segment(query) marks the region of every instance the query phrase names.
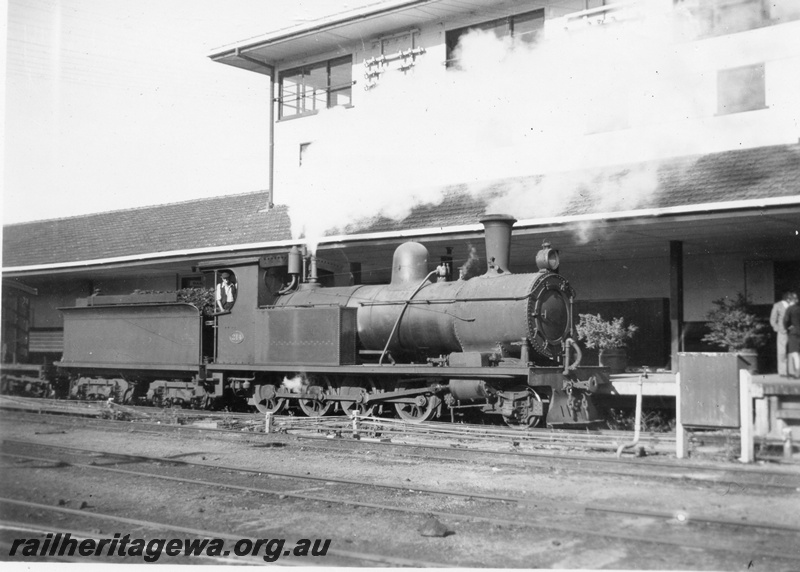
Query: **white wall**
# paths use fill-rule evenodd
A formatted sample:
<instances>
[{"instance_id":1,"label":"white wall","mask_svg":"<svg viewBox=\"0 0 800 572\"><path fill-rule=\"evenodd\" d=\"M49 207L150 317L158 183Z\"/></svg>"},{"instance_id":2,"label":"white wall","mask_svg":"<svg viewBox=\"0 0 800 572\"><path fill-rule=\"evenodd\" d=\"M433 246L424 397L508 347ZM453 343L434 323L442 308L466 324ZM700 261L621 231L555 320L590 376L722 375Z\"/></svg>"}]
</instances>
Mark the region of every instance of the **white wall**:
<instances>
[{"instance_id":1,"label":"white wall","mask_svg":"<svg viewBox=\"0 0 800 572\"><path fill-rule=\"evenodd\" d=\"M455 158L447 155L447 147L454 144L442 133L426 132L426 126L436 125L435 117L416 117L405 157L401 151L395 156L398 163L408 160L413 171L424 170L430 184L456 184L459 171L467 174L475 163L484 166L486 179L544 172L557 164L556 170L567 171L631 162L797 142L800 132L800 42L800 20L727 35L676 44L669 49L632 61L647 68L649 60L656 60L642 75L667 76L667 81L641 85L640 92L653 91L653 107L635 89L629 106L612 92L596 96L610 98L599 107L604 111L627 114L627 127L591 133L584 131L583 138L569 139L567 151L555 149L556 156L532 168L531 155L538 150L531 138L515 135L514 141L495 145L488 124L485 145L476 147L470 156L461 148ZM353 108L279 121L275 127L275 202L285 203L300 181L299 146L326 137L341 138L347 148L338 150L332 162L351 161L345 169L331 164L331 177L357 171L368 177L371 163L365 158L389 142L409 135L376 128L354 141L345 135L379 90L365 91L364 60L379 55L378 42L367 41L351 47L354 60ZM719 70L761 63L765 65L766 109L723 115L717 115L717 74ZM436 22L421 27L418 42L427 52L418 59L426 64L426 79L447 83L447 78L444 24ZM530 106L536 106L543 90L528 80L538 73L535 67L519 73L528 79L508 83L509 98L524 90ZM414 138L435 148L435 140L441 141L441 154L426 165L413 158ZM491 115L492 99L486 99L486 118L476 113L461 120L473 124L478 132L482 121L494 121ZM342 50L306 60L287 61L282 70L313 61L323 61L349 52ZM423 83L404 96L423 100L435 92L426 90ZM388 71L381 83L391 74L395 89L402 90L402 72ZM464 101L487 95L475 91L462 94ZM499 79L484 75L486 85ZM396 110L388 104L384 114L390 115ZM450 159L462 168L444 165ZM591 61L593 53L586 53L586 61ZM380 173L375 174L376 185L380 180ZM520 122L528 118L520 112ZM519 11L527 9L525 4L520 4ZM551 61L560 57L554 52ZM507 119L513 125L514 116Z\"/></svg>"}]
</instances>

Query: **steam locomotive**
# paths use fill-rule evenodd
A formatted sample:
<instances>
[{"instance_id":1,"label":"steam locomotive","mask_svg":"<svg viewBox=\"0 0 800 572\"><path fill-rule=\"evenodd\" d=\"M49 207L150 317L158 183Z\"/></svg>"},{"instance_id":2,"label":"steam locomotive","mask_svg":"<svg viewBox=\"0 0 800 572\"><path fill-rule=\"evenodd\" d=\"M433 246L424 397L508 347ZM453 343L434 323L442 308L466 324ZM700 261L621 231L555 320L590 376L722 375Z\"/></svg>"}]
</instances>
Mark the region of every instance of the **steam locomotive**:
<instances>
[{"instance_id":1,"label":"steam locomotive","mask_svg":"<svg viewBox=\"0 0 800 572\"><path fill-rule=\"evenodd\" d=\"M175 293L93 297L64 309L64 354L57 367L71 378L72 395L81 398L113 398L121 403L143 401L200 408L253 406L262 412L279 413L291 408L314 418L332 411L363 415L393 412L406 421L419 422L450 413L451 417L466 412L500 416L510 427L586 425L601 420L592 395L609 382L606 368L580 366L580 348L572 341L574 290L559 272L559 254L546 243L536 256L537 273L513 274L508 267L514 219L501 214L484 217L487 269L481 276L452 278L445 263L431 270L428 249L418 242L405 242L395 250L389 284L323 287L317 268L317 258L294 246L288 253L225 262L225 266L204 268L216 278L223 272L234 278L235 302L206 316L193 304L176 301Z\"/></svg>"}]
</instances>

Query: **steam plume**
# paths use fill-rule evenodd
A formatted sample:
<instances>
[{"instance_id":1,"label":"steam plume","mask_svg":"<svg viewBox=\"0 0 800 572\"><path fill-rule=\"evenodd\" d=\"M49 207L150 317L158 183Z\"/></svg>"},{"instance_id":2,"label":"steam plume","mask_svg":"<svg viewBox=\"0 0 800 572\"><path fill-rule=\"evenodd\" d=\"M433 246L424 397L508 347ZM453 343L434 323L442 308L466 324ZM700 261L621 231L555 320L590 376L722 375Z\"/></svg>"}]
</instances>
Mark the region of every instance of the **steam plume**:
<instances>
[{"instance_id":1,"label":"steam plume","mask_svg":"<svg viewBox=\"0 0 800 572\"><path fill-rule=\"evenodd\" d=\"M499 193L494 191L486 212L508 212L520 219L557 216L576 204L603 210L632 210L648 199L657 188L657 169L631 166L665 156L706 153L716 140L698 118L713 117L713 92L694 53L678 41L695 31L698 23L679 11L642 13L640 19L567 32L552 28L534 45L498 38L491 32L474 31L463 36L457 54L460 69L442 73L443 53L430 52L418 58L412 73L386 72L372 91L354 94L355 110L336 108L324 111L316 119L315 136L295 177L281 180L280 202L288 202L296 236L301 232L315 243L327 230L378 215L401 221L418 204L439 204L448 185L461 184L476 196L488 197L487 190L497 191L497 180L506 180ZM797 140L798 111L793 109L787 117Z\"/></svg>"}]
</instances>

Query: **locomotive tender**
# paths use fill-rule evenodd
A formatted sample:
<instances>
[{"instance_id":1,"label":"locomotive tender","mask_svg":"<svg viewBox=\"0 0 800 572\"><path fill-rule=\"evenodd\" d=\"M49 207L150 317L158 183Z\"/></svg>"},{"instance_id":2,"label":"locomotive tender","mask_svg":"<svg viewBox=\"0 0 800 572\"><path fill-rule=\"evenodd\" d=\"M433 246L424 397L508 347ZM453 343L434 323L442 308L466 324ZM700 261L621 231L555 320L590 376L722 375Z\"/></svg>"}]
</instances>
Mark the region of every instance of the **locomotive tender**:
<instances>
[{"instance_id":1,"label":"locomotive tender","mask_svg":"<svg viewBox=\"0 0 800 572\"><path fill-rule=\"evenodd\" d=\"M427 248L416 242L402 243L394 253L390 284L325 287L317 276L317 260L294 247L288 254L241 260L205 270L235 275L236 301L229 310L205 317L194 305L177 302L174 295L158 294L91 298L72 308L64 308L64 356L56 365L73 378L72 393L84 397L112 397L123 402L136 401L146 389L148 402L209 407L246 401L263 412L277 413L294 406L309 416L319 416L335 410L366 415L394 410L400 418L415 422L469 410L499 415L513 427L585 425L600 420L591 396L609 380L606 368L580 366L580 348L572 341L574 290L558 272L559 254L546 243L536 257L538 273L514 274L508 269L513 217L492 214L483 219L488 267L483 275L449 280L445 265L430 271Z\"/></svg>"}]
</instances>

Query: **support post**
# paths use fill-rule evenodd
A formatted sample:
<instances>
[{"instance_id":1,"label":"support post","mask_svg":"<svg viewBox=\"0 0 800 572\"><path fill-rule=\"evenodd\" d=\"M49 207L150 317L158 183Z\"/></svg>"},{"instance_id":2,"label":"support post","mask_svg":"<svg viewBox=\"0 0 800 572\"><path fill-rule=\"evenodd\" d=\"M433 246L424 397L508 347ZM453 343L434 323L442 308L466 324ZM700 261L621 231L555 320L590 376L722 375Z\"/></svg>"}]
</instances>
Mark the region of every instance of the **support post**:
<instances>
[{"instance_id":1,"label":"support post","mask_svg":"<svg viewBox=\"0 0 800 572\"><path fill-rule=\"evenodd\" d=\"M762 398L754 398L755 420L755 436L763 438L768 437L770 430L769 407L769 402L768 398L760 397Z\"/></svg>"},{"instance_id":2,"label":"support post","mask_svg":"<svg viewBox=\"0 0 800 572\"><path fill-rule=\"evenodd\" d=\"M670 304L669 308L671 337L671 368L673 372L678 372L678 353L683 351L683 308L684 304L683 273L682 241L670 241Z\"/></svg>"},{"instance_id":3,"label":"support post","mask_svg":"<svg viewBox=\"0 0 800 572\"><path fill-rule=\"evenodd\" d=\"M265 433L269 435L272 431L273 427L273 416L272 412L267 412L265 416Z\"/></svg>"},{"instance_id":4,"label":"support post","mask_svg":"<svg viewBox=\"0 0 800 572\"><path fill-rule=\"evenodd\" d=\"M676 375L676 456L678 459L682 459L686 457L686 437L684 428L681 417L681 375L679 371Z\"/></svg>"},{"instance_id":5,"label":"support post","mask_svg":"<svg viewBox=\"0 0 800 572\"><path fill-rule=\"evenodd\" d=\"M791 460L793 456L793 446L792 431L791 427L785 427L782 431L782 436L784 441L783 446L783 457L787 460Z\"/></svg>"},{"instance_id":6,"label":"support post","mask_svg":"<svg viewBox=\"0 0 800 572\"><path fill-rule=\"evenodd\" d=\"M362 266L361 262L349 262L350 280L350 285L362 285Z\"/></svg>"},{"instance_id":7,"label":"support post","mask_svg":"<svg viewBox=\"0 0 800 572\"><path fill-rule=\"evenodd\" d=\"M753 399L751 393L751 389L752 375L745 369L739 369L739 376L740 404L740 421L741 451L740 462L745 463L750 463L754 462L753 410Z\"/></svg>"}]
</instances>

